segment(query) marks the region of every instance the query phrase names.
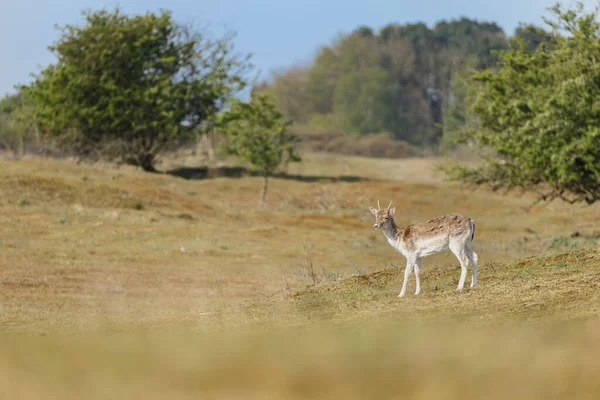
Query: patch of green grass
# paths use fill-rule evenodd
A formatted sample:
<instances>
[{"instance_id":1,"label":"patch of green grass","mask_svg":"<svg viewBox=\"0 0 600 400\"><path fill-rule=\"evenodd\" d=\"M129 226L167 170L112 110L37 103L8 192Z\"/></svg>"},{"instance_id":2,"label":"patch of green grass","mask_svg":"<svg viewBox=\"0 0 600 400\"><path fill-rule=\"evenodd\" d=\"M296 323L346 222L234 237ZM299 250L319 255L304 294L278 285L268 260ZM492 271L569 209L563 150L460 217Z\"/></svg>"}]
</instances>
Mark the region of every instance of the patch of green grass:
<instances>
[{"instance_id":1,"label":"patch of green grass","mask_svg":"<svg viewBox=\"0 0 600 400\"><path fill-rule=\"evenodd\" d=\"M555 249L564 250L580 248L592 246L596 244L597 239L593 238L581 237L569 237L561 235L553 238L548 241L547 249Z\"/></svg>"}]
</instances>

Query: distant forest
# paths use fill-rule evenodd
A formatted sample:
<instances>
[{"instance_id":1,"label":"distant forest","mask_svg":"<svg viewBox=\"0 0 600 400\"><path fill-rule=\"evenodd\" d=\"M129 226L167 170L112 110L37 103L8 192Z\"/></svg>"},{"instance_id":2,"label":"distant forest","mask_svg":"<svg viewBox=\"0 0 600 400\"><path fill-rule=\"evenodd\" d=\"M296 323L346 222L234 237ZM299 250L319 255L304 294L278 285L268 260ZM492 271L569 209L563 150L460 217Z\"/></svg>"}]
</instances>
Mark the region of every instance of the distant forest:
<instances>
[{"instance_id":1,"label":"distant forest","mask_svg":"<svg viewBox=\"0 0 600 400\"><path fill-rule=\"evenodd\" d=\"M495 23L483 22L462 18L457 20L439 22L431 29L422 23L402 25L396 24L387 25L377 32L368 27L360 27L351 33L320 49L308 67L293 67L275 74L270 81L255 86L254 90L273 94L280 110L298 126L311 130L324 130L342 132L348 135L360 135L387 133L393 137L419 146L438 146L445 134L461 128L465 123L465 112L469 104L469 99L466 81L474 71L495 67L497 60L496 52L507 49L516 36L525 41L528 49L533 50L548 37L548 33L532 25L521 24L511 38Z\"/></svg>"}]
</instances>

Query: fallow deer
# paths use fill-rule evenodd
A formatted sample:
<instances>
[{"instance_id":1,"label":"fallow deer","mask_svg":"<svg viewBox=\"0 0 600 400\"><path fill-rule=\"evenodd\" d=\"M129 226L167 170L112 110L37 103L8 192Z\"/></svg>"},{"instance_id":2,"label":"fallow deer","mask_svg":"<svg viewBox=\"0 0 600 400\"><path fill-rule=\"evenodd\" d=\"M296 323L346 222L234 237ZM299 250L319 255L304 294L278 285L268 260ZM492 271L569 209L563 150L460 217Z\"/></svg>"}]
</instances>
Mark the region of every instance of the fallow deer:
<instances>
[{"instance_id":1,"label":"fallow deer","mask_svg":"<svg viewBox=\"0 0 600 400\"><path fill-rule=\"evenodd\" d=\"M416 279L416 288L415 295L420 294L420 272L422 264L422 258L449 250L456 256L461 266L461 273L457 290L462 290L465 282L469 261L472 265L472 273L471 288L477 284L477 265L478 255L470 249L469 245L473 240L475 232L475 224L472 219L463 215L454 213L447 214L423 223L408 225L404 227L397 226L394 220L395 207L391 208L392 201L386 209L381 209L378 201L378 209L369 206L370 211L375 217L374 229L382 230L391 246L401 253L407 261L402 288L398 297L403 297L406 292L408 280L414 267Z\"/></svg>"}]
</instances>

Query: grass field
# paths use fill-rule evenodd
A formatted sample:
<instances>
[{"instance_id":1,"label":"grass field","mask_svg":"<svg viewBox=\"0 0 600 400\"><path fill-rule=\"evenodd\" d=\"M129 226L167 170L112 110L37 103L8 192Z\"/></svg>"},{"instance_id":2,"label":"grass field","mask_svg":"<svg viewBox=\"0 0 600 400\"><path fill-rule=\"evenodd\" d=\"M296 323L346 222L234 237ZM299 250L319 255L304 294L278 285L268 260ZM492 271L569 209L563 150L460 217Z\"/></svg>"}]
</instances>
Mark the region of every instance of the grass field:
<instances>
[{"instance_id":1,"label":"grass field","mask_svg":"<svg viewBox=\"0 0 600 400\"><path fill-rule=\"evenodd\" d=\"M302 165L289 166L290 178L272 178L265 209L258 209L260 177L188 180L167 174L146 174L133 169L83 165L37 158L18 161L0 160L0 331L0 394L7 398L397 398L593 398L598 392L600 254L597 250L599 207L553 203L526 210L534 198L468 190L445 182L431 168L438 160L426 158L394 160L307 154ZM398 223L420 222L447 212L461 212L475 219L477 226L474 248L480 258L480 284L459 294L455 290L460 268L451 253L424 259L421 295L414 297L414 276L405 299L398 299L405 261L374 228L368 206L395 201ZM194 166L171 159L170 168Z\"/></svg>"}]
</instances>

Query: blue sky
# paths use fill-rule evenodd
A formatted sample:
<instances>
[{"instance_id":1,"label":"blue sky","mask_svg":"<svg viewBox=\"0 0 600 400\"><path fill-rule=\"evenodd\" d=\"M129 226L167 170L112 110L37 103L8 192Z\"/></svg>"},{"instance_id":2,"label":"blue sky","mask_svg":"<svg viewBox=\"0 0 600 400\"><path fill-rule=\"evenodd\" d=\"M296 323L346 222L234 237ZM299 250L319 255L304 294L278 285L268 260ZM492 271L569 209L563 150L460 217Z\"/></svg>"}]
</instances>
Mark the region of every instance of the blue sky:
<instances>
[{"instance_id":1,"label":"blue sky","mask_svg":"<svg viewBox=\"0 0 600 400\"><path fill-rule=\"evenodd\" d=\"M81 9L120 6L126 13L142 13L149 10L170 9L179 22L194 22L207 27L217 35L231 29L237 33L236 48L241 51L254 53L253 62L266 79L272 71L301 63L307 63L321 45L330 43L337 35L348 32L360 25L367 25L376 29L389 23L404 23L422 21L430 26L442 19L451 19L463 16L480 20L495 21L508 33L512 33L519 22L531 22L541 24L541 15L547 15L546 8L554 4L555 0L373 0L368 1L346 0L151 0L142 1L126 0L115 1L81 0L77 1L61 0L0 0L0 96L13 91L13 85L28 82L30 73L36 72L55 60L47 48L58 36L54 25L75 24L82 22ZM596 5L596 0L584 0L588 6ZM568 0L561 3L568 5L575 2Z\"/></svg>"}]
</instances>

